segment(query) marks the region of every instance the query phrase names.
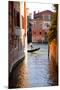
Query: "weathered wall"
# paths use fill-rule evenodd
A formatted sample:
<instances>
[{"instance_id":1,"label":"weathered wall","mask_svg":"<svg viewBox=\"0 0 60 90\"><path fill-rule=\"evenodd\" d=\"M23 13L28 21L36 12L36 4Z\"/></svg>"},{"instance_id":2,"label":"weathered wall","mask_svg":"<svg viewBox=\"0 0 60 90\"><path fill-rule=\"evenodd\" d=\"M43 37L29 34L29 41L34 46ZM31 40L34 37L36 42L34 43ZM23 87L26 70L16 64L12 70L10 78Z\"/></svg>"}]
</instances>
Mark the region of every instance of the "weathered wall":
<instances>
[{"instance_id":1,"label":"weathered wall","mask_svg":"<svg viewBox=\"0 0 60 90\"><path fill-rule=\"evenodd\" d=\"M53 40L52 41L49 46L49 50L50 48L49 53L51 61L53 56L54 59L56 64L58 63L58 62L57 58L58 60L58 50L57 45L58 47L56 40L55 39Z\"/></svg>"},{"instance_id":2,"label":"weathered wall","mask_svg":"<svg viewBox=\"0 0 60 90\"><path fill-rule=\"evenodd\" d=\"M49 65L50 76L51 80L55 83L56 86L58 83L58 46L56 40L55 39L53 40L52 41L49 45L49 60L50 64Z\"/></svg>"},{"instance_id":3,"label":"weathered wall","mask_svg":"<svg viewBox=\"0 0 60 90\"><path fill-rule=\"evenodd\" d=\"M9 40L8 38L9 42L9 71L11 71L12 66L20 59L24 56L24 49L22 40L22 36L20 28L20 6L20 2L17 2L9 1L9 14L8 12L9 18L9 27L8 31L9 35ZM18 27L20 31L20 33L18 32L19 31L15 28ZM18 37L16 33L16 32L19 33L20 34ZM19 16L19 19L18 17ZM19 14L19 15L18 15L18 14Z\"/></svg>"}]
</instances>

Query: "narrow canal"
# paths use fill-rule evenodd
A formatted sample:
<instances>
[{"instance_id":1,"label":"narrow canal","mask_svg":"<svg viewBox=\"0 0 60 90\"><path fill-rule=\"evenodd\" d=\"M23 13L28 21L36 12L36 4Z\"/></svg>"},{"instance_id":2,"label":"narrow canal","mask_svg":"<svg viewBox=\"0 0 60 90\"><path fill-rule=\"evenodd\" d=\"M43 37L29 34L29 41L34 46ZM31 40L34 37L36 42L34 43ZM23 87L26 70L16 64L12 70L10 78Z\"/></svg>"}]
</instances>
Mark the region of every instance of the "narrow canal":
<instances>
[{"instance_id":1,"label":"narrow canal","mask_svg":"<svg viewBox=\"0 0 60 90\"><path fill-rule=\"evenodd\" d=\"M54 83L53 80L49 77L51 76L50 73L49 66L50 62L48 58L48 45L46 44L34 44L34 47L40 47L40 50L37 51L32 53L28 53L27 58L29 59L25 60L24 60L19 64L18 65L15 69L11 74L11 76L9 82L9 87L12 88L19 88L22 87L20 88L27 87L37 87L48 86L57 85L57 78L58 77L54 76L55 78L54 79ZM56 73L58 72L54 72ZM57 74L53 74L55 75Z\"/></svg>"}]
</instances>

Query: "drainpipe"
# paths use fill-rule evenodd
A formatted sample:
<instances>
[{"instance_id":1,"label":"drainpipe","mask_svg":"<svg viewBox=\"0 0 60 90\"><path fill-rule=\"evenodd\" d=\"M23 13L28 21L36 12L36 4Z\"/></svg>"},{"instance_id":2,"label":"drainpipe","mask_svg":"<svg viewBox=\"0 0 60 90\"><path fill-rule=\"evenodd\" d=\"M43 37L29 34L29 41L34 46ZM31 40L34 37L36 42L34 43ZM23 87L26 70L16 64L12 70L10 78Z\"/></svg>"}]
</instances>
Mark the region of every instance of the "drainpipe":
<instances>
[{"instance_id":1,"label":"drainpipe","mask_svg":"<svg viewBox=\"0 0 60 90\"><path fill-rule=\"evenodd\" d=\"M21 43L22 45L22 2L20 2L20 37ZM20 44L21 47L19 48L22 48L22 46Z\"/></svg>"},{"instance_id":2,"label":"drainpipe","mask_svg":"<svg viewBox=\"0 0 60 90\"><path fill-rule=\"evenodd\" d=\"M22 31L22 19L21 10L22 6L21 8L22 2L20 2L20 31Z\"/></svg>"},{"instance_id":3,"label":"drainpipe","mask_svg":"<svg viewBox=\"0 0 60 90\"><path fill-rule=\"evenodd\" d=\"M24 32L24 37L25 49L25 63L27 66L27 15L26 4L26 0L24 2L24 30L25 34Z\"/></svg>"},{"instance_id":4,"label":"drainpipe","mask_svg":"<svg viewBox=\"0 0 60 90\"><path fill-rule=\"evenodd\" d=\"M25 46L27 46L27 15L26 4L26 0L24 2L24 37L25 41L24 39Z\"/></svg>"},{"instance_id":5,"label":"drainpipe","mask_svg":"<svg viewBox=\"0 0 60 90\"><path fill-rule=\"evenodd\" d=\"M24 2L24 26L25 34L27 31L27 16L26 5L26 0Z\"/></svg>"}]
</instances>

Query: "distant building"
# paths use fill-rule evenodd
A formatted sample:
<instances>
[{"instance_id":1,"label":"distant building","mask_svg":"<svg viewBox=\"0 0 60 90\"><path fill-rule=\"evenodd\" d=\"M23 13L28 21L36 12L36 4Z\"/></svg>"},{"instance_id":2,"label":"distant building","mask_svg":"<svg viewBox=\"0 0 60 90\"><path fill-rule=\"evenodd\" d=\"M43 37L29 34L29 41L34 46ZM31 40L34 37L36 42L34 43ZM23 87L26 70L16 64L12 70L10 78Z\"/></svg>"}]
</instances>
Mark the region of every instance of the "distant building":
<instances>
[{"instance_id":1,"label":"distant building","mask_svg":"<svg viewBox=\"0 0 60 90\"><path fill-rule=\"evenodd\" d=\"M48 42L48 38L47 34L51 25L51 23L53 12L48 10L46 10L41 12L35 13L35 10L34 13L34 18L32 20L32 42L46 42L44 43Z\"/></svg>"},{"instance_id":2,"label":"distant building","mask_svg":"<svg viewBox=\"0 0 60 90\"><path fill-rule=\"evenodd\" d=\"M20 21L20 2L17 2L9 1L9 10L8 8L9 12L8 14L9 16L9 27L8 32L9 38L8 36L9 46L9 71L11 71L13 65L19 60L24 57L24 45L22 41L22 35L21 30L20 26L21 28L20 24L21 26ZM22 18L22 23L23 21L23 16ZM22 26L23 27L24 27L23 23Z\"/></svg>"}]
</instances>

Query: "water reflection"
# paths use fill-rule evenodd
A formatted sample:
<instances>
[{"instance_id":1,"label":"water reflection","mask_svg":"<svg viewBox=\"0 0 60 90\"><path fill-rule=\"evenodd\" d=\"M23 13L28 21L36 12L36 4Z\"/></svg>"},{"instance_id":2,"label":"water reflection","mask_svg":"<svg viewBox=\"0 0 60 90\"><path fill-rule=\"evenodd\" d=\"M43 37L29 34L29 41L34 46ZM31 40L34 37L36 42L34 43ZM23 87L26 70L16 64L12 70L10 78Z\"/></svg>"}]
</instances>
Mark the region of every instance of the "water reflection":
<instances>
[{"instance_id":1,"label":"water reflection","mask_svg":"<svg viewBox=\"0 0 60 90\"><path fill-rule=\"evenodd\" d=\"M40 47L40 50L35 52L35 53L30 54L32 53L28 53L29 58L27 59L29 60L28 64L29 68L28 67L29 71L28 69L29 73L29 79L31 87L36 87L45 86L49 86L49 78L48 65L48 45L41 45L43 46L39 45L37 46ZM36 44L35 47L37 47Z\"/></svg>"},{"instance_id":2,"label":"water reflection","mask_svg":"<svg viewBox=\"0 0 60 90\"><path fill-rule=\"evenodd\" d=\"M22 87L33 87L48 86L57 85L57 73L55 65L54 68L50 66L52 65L53 67L52 62L49 62L48 57L48 45L46 44L43 45L39 44L34 44L34 47L40 47L40 50L33 53L28 53L27 55L28 57L27 62L26 64L24 59L15 69L12 73L10 79L10 88L14 88L19 87L17 88Z\"/></svg>"}]
</instances>

